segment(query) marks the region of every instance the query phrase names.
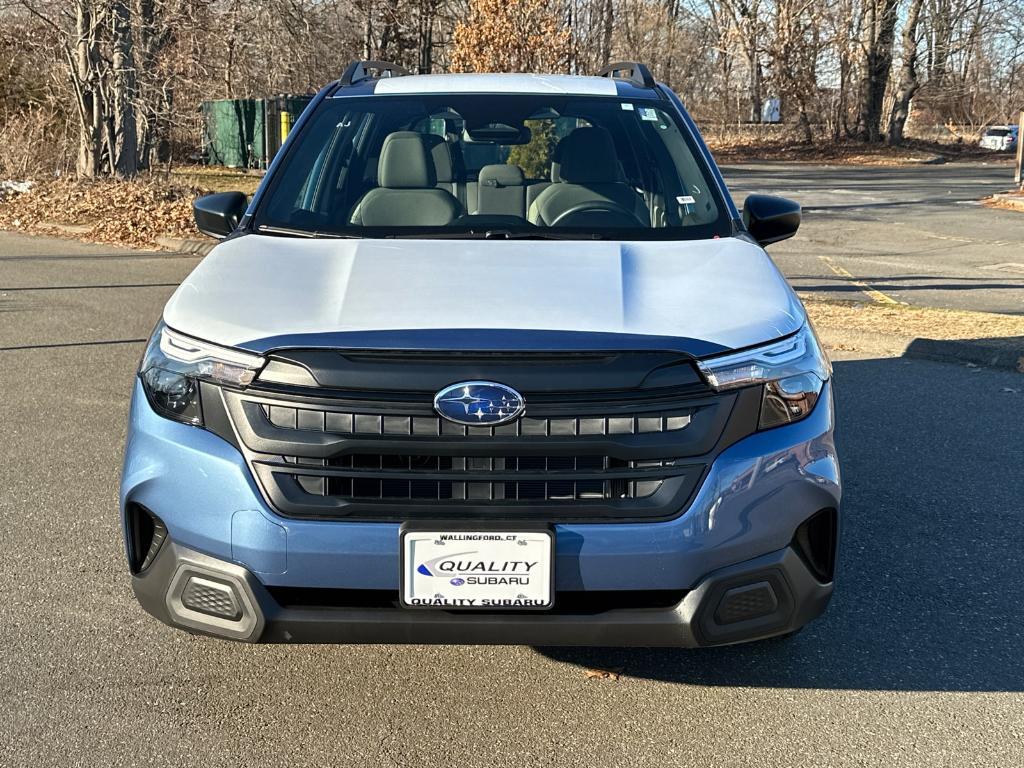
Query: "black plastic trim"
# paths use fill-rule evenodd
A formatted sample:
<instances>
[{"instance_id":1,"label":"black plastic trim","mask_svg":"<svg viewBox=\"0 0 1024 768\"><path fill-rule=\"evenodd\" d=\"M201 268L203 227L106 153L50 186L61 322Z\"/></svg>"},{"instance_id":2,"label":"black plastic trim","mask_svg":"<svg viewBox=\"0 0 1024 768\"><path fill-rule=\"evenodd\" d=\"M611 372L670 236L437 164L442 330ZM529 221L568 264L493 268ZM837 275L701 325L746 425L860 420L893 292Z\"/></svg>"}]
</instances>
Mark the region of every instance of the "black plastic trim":
<instances>
[{"instance_id":1,"label":"black plastic trim","mask_svg":"<svg viewBox=\"0 0 1024 768\"><path fill-rule=\"evenodd\" d=\"M590 501L519 501L481 500L477 502L440 500L380 501L362 501L330 496L318 496L307 493L299 485L292 469L255 464L255 475L269 502L281 516L307 520L401 521L420 518L480 519L509 521L528 520L564 521L649 522L674 518L685 510L706 473L706 467L699 465L689 467L690 473L665 480L653 495L645 497L620 500ZM555 481L565 476L548 478Z\"/></svg>"},{"instance_id":2,"label":"black plastic trim","mask_svg":"<svg viewBox=\"0 0 1024 768\"><path fill-rule=\"evenodd\" d=\"M654 390L694 393L710 391L693 364L692 356L669 350L631 351L596 350L592 351L498 352L472 351L461 352L336 350L295 348L273 353L270 362L299 366L310 374L322 388L340 393L349 392L365 398L379 392L409 391L409 382L416 382L413 392L433 393L459 380L497 381L535 396L554 392L561 401L570 392L581 398L599 397L601 392L621 394L634 389L638 396Z\"/></svg>"},{"instance_id":3,"label":"black plastic trim","mask_svg":"<svg viewBox=\"0 0 1024 768\"><path fill-rule=\"evenodd\" d=\"M129 565L133 574L141 573L147 570L155 559L167 537L167 527L160 518L141 504L129 501L125 510Z\"/></svg>"},{"instance_id":4,"label":"black plastic trim","mask_svg":"<svg viewBox=\"0 0 1024 768\"><path fill-rule=\"evenodd\" d=\"M654 88L656 84L654 77L647 66L638 62L614 62L606 65L598 72L598 76L616 79L624 79L641 88Z\"/></svg>"},{"instance_id":5,"label":"black plastic trim","mask_svg":"<svg viewBox=\"0 0 1024 768\"><path fill-rule=\"evenodd\" d=\"M709 573L675 603L651 607L559 612L557 593L554 610L541 612L493 611L477 613L443 610L407 610L390 606L288 606L278 603L265 586L243 567L204 555L169 541L147 573L132 577L133 589L143 609L167 624L190 631L237 640L268 643L380 643L604 646L693 647L739 643L792 633L824 612L833 593L833 585L818 583L797 554L789 547ZM245 611L243 622L230 623L196 615L175 614L174 588L188 573L211 576L233 585ZM787 592L779 598L780 608L771 615L721 626L713 619L720 597L733 586L768 581ZM380 599L379 590L374 590L373 600Z\"/></svg>"},{"instance_id":6,"label":"black plastic trim","mask_svg":"<svg viewBox=\"0 0 1024 768\"><path fill-rule=\"evenodd\" d=\"M832 507L819 511L803 522L797 529L791 545L819 581L830 582L834 579L838 548L838 511Z\"/></svg>"},{"instance_id":7,"label":"black plastic trim","mask_svg":"<svg viewBox=\"0 0 1024 768\"><path fill-rule=\"evenodd\" d=\"M338 82L343 86L351 86L366 80L374 80L383 77L389 77L410 76L411 72L400 65L385 61L367 60L359 60L350 62ZM377 71L377 75L370 74L371 71Z\"/></svg>"},{"instance_id":8,"label":"black plastic trim","mask_svg":"<svg viewBox=\"0 0 1024 768\"><path fill-rule=\"evenodd\" d=\"M550 455L603 455L625 460L674 458L703 455L712 450L726 428L735 403L744 398L733 392L715 397L673 401L671 409L663 405L659 409L677 411L690 410L690 423L685 429L640 434L556 436L490 436L346 435L316 430L293 429L275 426L263 412L262 405L291 405L331 413L336 412L351 413L349 409L324 405L323 401L272 399L223 389L217 401L209 405L204 397L204 406L226 410L240 444L256 453L321 458L370 453L405 454L425 453L451 456ZM594 413L593 409L562 406L557 413L534 407L528 400L527 414L545 418L583 418ZM390 407L377 411L381 416L434 417L432 408L422 403L410 408ZM376 409L364 408L357 413L373 415ZM220 416L208 419L208 424L221 421ZM748 428L756 428L757 413Z\"/></svg>"}]
</instances>

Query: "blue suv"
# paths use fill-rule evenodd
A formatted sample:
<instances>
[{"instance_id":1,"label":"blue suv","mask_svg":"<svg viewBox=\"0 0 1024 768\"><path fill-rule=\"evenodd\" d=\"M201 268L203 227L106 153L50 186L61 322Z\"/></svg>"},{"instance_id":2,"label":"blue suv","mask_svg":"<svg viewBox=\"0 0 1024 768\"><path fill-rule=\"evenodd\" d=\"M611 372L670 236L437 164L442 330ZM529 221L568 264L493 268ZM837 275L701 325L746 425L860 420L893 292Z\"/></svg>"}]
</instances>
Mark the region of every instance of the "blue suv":
<instances>
[{"instance_id":1,"label":"blue suv","mask_svg":"<svg viewBox=\"0 0 1024 768\"><path fill-rule=\"evenodd\" d=\"M135 593L144 609L175 628L250 642L366 642L709 646L790 634L823 612L833 591L841 481L833 438L831 368L801 303L762 248L796 233L800 206L781 198L750 196L739 214L702 139L679 99L638 63L612 64L598 76L473 74L413 76L386 62L357 62L311 101L250 202L240 193L213 194L194 203L197 227L222 240L169 299L143 357L133 394L121 492L126 549Z\"/></svg>"}]
</instances>

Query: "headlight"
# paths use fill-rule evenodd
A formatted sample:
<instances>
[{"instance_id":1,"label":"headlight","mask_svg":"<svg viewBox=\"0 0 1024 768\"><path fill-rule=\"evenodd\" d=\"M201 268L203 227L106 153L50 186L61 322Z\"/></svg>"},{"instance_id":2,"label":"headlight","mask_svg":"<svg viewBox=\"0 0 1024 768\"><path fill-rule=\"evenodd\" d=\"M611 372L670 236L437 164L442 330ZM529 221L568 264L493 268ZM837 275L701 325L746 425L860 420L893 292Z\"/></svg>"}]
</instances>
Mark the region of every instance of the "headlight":
<instances>
[{"instance_id":1,"label":"headlight","mask_svg":"<svg viewBox=\"0 0 1024 768\"><path fill-rule=\"evenodd\" d=\"M814 408L824 383L831 377L831 365L809 323L792 336L778 342L713 359L698 362L698 366L710 385L719 391L754 385L764 385L759 428L765 429L796 421L808 415Z\"/></svg>"},{"instance_id":2,"label":"headlight","mask_svg":"<svg viewBox=\"0 0 1024 768\"><path fill-rule=\"evenodd\" d=\"M251 383L265 362L262 357L201 341L176 332L159 322L147 346L140 368L140 377L150 403L157 412L166 417L186 423L200 425L203 421L199 392L199 381L204 380L235 386L245 386Z\"/></svg>"}]
</instances>

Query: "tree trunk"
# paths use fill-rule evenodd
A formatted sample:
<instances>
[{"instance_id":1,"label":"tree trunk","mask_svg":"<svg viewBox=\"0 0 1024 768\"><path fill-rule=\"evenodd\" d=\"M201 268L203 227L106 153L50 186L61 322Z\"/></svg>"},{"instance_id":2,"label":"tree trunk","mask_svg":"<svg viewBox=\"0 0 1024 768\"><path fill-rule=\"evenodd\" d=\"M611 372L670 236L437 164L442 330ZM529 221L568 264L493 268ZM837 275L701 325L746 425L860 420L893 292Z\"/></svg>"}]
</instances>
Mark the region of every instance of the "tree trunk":
<instances>
[{"instance_id":1,"label":"tree trunk","mask_svg":"<svg viewBox=\"0 0 1024 768\"><path fill-rule=\"evenodd\" d=\"M850 76L850 64L848 56L845 51L840 55L839 66L839 87L835 110L835 123L833 127L833 140L837 141L844 136L849 136L847 100Z\"/></svg>"},{"instance_id":2,"label":"tree trunk","mask_svg":"<svg viewBox=\"0 0 1024 768\"><path fill-rule=\"evenodd\" d=\"M374 57L374 48L373 41L374 37L373 24L373 17L374 3L369 0L365 0L366 4L363 33L363 60L372 60Z\"/></svg>"},{"instance_id":3,"label":"tree trunk","mask_svg":"<svg viewBox=\"0 0 1024 768\"><path fill-rule=\"evenodd\" d=\"M931 39L928 47L929 55L929 65L928 80L935 85L940 86L944 84L946 77L950 52L953 46L954 25L952 3L948 0L937 0L931 5L930 15Z\"/></svg>"},{"instance_id":4,"label":"tree trunk","mask_svg":"<svg viewBox=\"0 0 1024 768\"><path fill-rule=\"evenodd\" d=\"M892 63L898 0L871 0L868 11L870 37L866 53L860 100L860 138L871 143L877 143L881 137L881 124L885 95Z\"/></svg>"},{"instance_id":5,"label":"tree trunk","mask_svg":"<svg viewBox=\"0 0 1024 768\"><path fill-rule=\"evenodd\" d=\"M433 39L436 11L436 5L435 0L420 0L418 19L418 73L423 74L428 74L432 72L433 52Z\"/></svg>"},{"instance_id":6,"label":"tree trunk","mask_svg":"<svg viewBox=\"0 0 1024 768\"><path fill-rule=\"evenodd\" d=\"M612 0L604 0L602 15L603 25L601 47L601 66L611 63L612 49L612 37L614 22L614 8Z\"/></svg>"},{"instance_id":7,"label":"tree trunk","mask_svg":"<svg viewBox=\"0 0 1024 768\"><path fill-rule=\"evenodd\" d=\"M135 107L137 84L137 74L135 69L133 41L130 12L124 0L116 0L111 3L113 56L113 94L112 115L114 130L114 141L111 147L113 172L120 177L132 177L138 173L138 143Z\"/></svg>"},{"instance_id":8,"label":"tree trunk","mask_svg":"<svg viewBox=\"0 0 1024 768\"><path fill-rule=\"evenodd\" d=\"M917 31L923 0L911 0L902 35L902 63L899 82L890 116L887 139L889 144L894 146L902 143L904 136L904 129L909 115L911 102L920 85L917 70Z\"/></svg>"},{"instance_id":9,"label":"tree trunk","mask_svg":"<svg viewBox=\"0 0 1024 768\"><path fill-rule=\"evenodd\" d=\"M138 161L140 171L147 170L151 167L156 143L160 132L160 123L164 110L165 102L161 93L157 93L150 82L140 87L140 106L137 112L137 132L139 144ZM156 69L156 54L161 46L161 39L166 39L168 35L158 35L155 4L155 0L139 0L136 8L139 32L136 46L140 73L144 76L153 73Z\"/></svg>"},{"instance_id":10,"label":"tree trunk","mask_svg":"<svg viewBox=\"0 0 1024 768\"><path fill-rule=\"evenodd\" d=\"M80 0L75 4L76 20L75 69L72 75L76 89L79 109L79 148L76 166L77 175L81 177L94 177L99 173L102 120L95 90L98 76L96 70L99 54L92 4L89 0Z\"/></svg>"},{"instance_id":11,"label":"tree trunk","mask_svg":"<svg viewBox=\"0 0 1024 768\"><path fill-rule=\"evenodd\" d=\"M755 51L754 55L748 55L749 79L750 119L752 123L760 123L762 118L762 75L760 63Z\"/></svg>"},{"instance_id":12,"label":"tree trunk","mask_svg":"<svg viewBox=\"0 0 1024 768\"><path fill-rule=\"evenodd\" d=\"M814 137L806 103L803 98L797 99L798 111L798 116L797 125L801 133L801 139L803 143L808 145L813 144Z\"/></svg>"},{"instance_id":13,"label":"tree trunk","mask_svg":"<svg viewBox=\"0 0 1024 768\"><path fill-rule=\"evenodd\" d=\"M224 98L229 99L234 99L233 81L234 59L236 41L233 33L226 42L226 52L223 72Z\"/></svg>"}]
</instances>

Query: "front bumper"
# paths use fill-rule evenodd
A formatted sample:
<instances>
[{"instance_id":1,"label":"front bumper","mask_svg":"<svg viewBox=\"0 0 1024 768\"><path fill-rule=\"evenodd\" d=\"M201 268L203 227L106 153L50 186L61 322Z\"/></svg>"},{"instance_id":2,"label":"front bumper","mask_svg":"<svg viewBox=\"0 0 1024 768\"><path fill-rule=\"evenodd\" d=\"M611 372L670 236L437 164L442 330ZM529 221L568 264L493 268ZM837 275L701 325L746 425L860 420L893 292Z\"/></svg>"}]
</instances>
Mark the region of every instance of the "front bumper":
<instances>
[{"instance_id":1,"label":"front bumper","mask_svg":"<svg viewBox=\"0 0 1024 768\"><path fill-rule=\"evenodd\" d=\"M398 523L299 520L282 518L267 507L239 451L212 433L166 420L152 412L138 384L134 394L121 495L123 518L134 504L152 511L166 524L167 539L154 561L132 581L143 608L171 625L240 640L271 642L371 642L641 645L697 646L736 642L789 632L822 613L831 593L832 583L816 579L791 544L800 525L821 510L839 510L839 470L834 448L831 385L827 383L815 411L803 421L750 436L720 453L686 512L669 521L645 523L556 523L555 612L534 614L490 614L347 607L290 608L278 604L270 594L276 588L398 591L399 575ZM557 611L557 592L678 590L681 601L668 607L570 613ZM244 623L217 624L180 608L181 591L192 573L232 585ZM727 590L764 582L771 585L770 612L750 621L721 626L713 618Z\"/></svg>"},{"instance_id":2,"label":"front bumper","mask_svg":"<svg viewBox=\"0 0 1024 768\"><path fill-rule=\"evenodd\" d=\"M791 632L823 613L831 596L834 585L817 581L795 550L789 547L709 574L675 606L656 609L616 609L594 613L461 613L453 611L410 611L397 608L292 608L279 605L260 581L243 568L168 542L144 573L133 578L133 588L142 607L165 623L201 633L252 642L285 643L359 643L488 644L698 647L743 642ZM221 614L231 614L231 619L211 614L207 607L185 597L194 581L223 595ZM736 618L752 611L756 617Z\"/></svg>"}]
</instances>

